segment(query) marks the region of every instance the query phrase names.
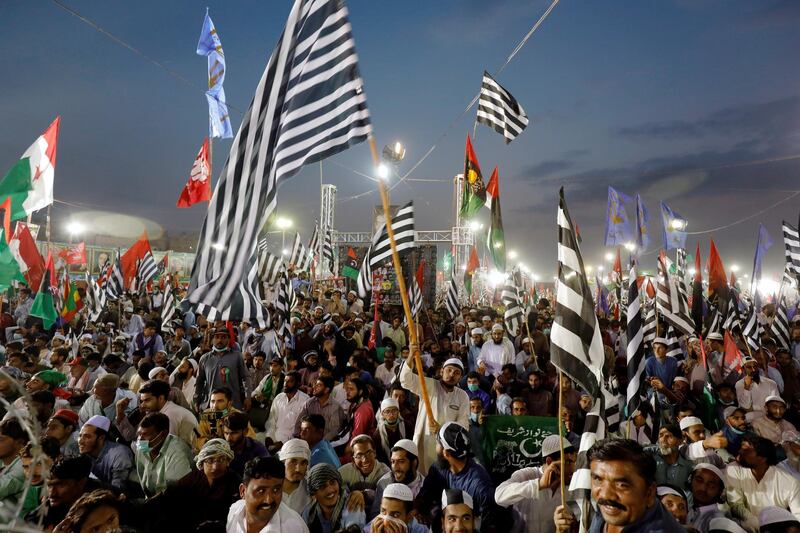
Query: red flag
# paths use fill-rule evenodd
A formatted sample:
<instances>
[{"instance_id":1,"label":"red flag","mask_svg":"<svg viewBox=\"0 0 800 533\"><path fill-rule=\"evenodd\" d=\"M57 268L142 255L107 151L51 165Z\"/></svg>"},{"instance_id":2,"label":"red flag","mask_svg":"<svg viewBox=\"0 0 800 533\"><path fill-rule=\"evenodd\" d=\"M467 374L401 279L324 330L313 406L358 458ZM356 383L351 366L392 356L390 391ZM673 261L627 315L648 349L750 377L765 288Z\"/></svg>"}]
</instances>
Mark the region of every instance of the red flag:
<instances>
[{"instance_id":1,"label":"red flag","mask_svg":"<svg viewBox=\"0 0 800 533\"><path fill-rule=\"evenodd\" d=\"M695 272L693 281L700 283L702 283L702 279L701 254L700 244L698 243L697 245L695 259Z\"/></svg>"},{"instance_id":2,"label":"red flag","mask_svg":"<svg viewBox=\"0 0 800 533\"><path fill-rule=\"evenodd\" d=\"M723 263L712 238L710 244L708 275L708 296L711 301L714 295L718 295L722 302L727 302L727 292L728 288L727 279Z\"/></svg>"},{"instance_id":3,"label":"red flag","mask_svg":"<svg viewBox=\"0 0 800 533\"><path fill-rule=\"evenodd\" d=\"M187 208L197 203L211 200L211 187L210 183L211 171L211 167L209 159L209 141L206 137L191 169L190 177L181 194L177 203L177 207L182 208Z\"/></svg>"},{"instance_id":4,"label":"red flag","mask_svg":"<svg viewBox=\"0 0 800 533\"><path fill-rule=\"evenodd\" d=\"M738 281L736 276L734 272L732 271L731 270L730 279L730 287L735 287Z\"/></svg>"},{"instance_id":5,"label":"red flag","mask_svg":"<svg viewBox=\"0 0 800 533\"><path fill-rule=\"evenodd\" d=\"M617 250L615 262L613 268L613 272L615 272L617 277L616 282L621 285L622 279L621 256L619 246Z\"/></svg>"},{"instance_id":6,"label":"red flag","mask_svg":"<svg viewBox=\"0 0 800 533\"><path fill-rule=\"evenodd\" d=\"M380 292L376 292L375 300L374 305L374 312L373 325L368 341L367 349L374 349L380 346L382 339L379 339L378 332L380 321L378 314L378 311L380 303Z\"/></svg>"},{"instance_id":7,"label":"red flag","mask_svg":"<svg viewBox=\"0 0 800 533\"><path fill-rule=\"evenodd\" d=\"M38 291L45 269L45 262L39 251L26 223L21 222L17 222L9 247L17 261L29 287L34 291Z\"/></svg>"},{"instance_id":8,"label":"red flag","mask_svg":"<svg viewBox=\"0 0 800 533\"><path fill-rule=\"evenodd\" d=\"M423 259L420 263L415 275L420 290L422 290L424 283L424 274L425 260Z\"/></svg>"},{"instance_id":9,"label":"red flag","mask_svg":"<svg viewBox=\"0 0 800 533\"><path fill-rule=\"evenodd\" d=\"M120 258L120 264L124 279L124 286L129 287L137 272L137 262L142 259L148 252L152 254L150 244L146 233L143 233L139 240L130 247Z\"/></svg>"},{"instance_id":10,"label":"red flag","mask_svg":"<svg viewBox=\"0 0 800 533\"><path fill-rule=\"evenodd\" d=\"M726 367L732 371L741 372L742 366L742 354L738 348L738 347L728 331L724 331L724 363Z\"/></svg>"},{"instance_id":11,"label":"red flag","mask_svg":"<svg viewBox=\"0 0 800 533\"><path fill-rule=\"evenodd\" d=\"M0 204L0 208L3 212L3 225L4 237L8 245L11 239L11 232L10 228L12 205L11 201L11 197L7 197L4 202Z\"/></svg>"},{"instance_id":12,"label":"red flag","mask_svg":"<svg viewBox=\"0 0 800 533\"><path fill-rule=\"evenodd\" d=\"M85 242L82 242L64 249L58 253L58 257L62 258L67 265L82 265L87 263Z\"/></svg>"}]
</instances>

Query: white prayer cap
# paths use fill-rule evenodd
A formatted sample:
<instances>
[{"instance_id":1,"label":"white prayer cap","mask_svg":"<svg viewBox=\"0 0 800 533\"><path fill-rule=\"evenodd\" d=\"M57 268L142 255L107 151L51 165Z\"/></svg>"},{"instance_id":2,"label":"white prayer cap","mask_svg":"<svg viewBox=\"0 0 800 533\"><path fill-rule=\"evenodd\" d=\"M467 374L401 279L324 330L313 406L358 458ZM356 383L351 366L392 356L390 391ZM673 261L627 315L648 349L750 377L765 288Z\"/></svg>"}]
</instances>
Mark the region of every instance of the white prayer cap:
<instances>
[{"instance_id":1,"label":"white prayer cap","mask_svg":"<svg viewBox=\"0 0 800 533\"><path fill-rule=\"evenodd\" d=\"M407 485L400 483L391 483L384 489L382 497L385 498L389 498L407 502L413 502L414 498L411 489Z\"/></svg>"},{"instance_id":2,"label":"white prayer cap","mask_svg":"<svg viewBox=\"0 0 800 533\"><path fill-rule=\"evenodd\" d=\"M98 428L108 433L110 426L111 422L107 417L100 415L95 415L88 419L85 424Z\"/></svg>"},{"instance_id":3,"label":"white prayer cap","mask_svg":"<svg viewBox=\"0 0 800 533\"><path fill-rule=\"evenodd\" d=\"M81 340L86 339L90 340L94 338L93 337L91 333L83 333L80 338Z\"/></svg>"},{"instance_id":4,"label":"white prayer cap","mask_svg":"<svg viewBox=\"0 0 800 533\"><path fill-rule=\"evenodd\" d=\"M479 326L479 323L472 321L471 321L467 323L467 326L471 329L475 328Z\"/></svg>"},{"instance_id":5,"label":"white prayer cap","mask_svg":"<svg viewBox=\"0 0 800 533\"><path fill-rule=\"evenodd\" d=\"M659 498L668 495L674 495L686 500L686 496L674 488L668 485L662 485L657 487L657 495Z\"/></svg>"},{"instance_id":6,"label":"white prayer cap","mask_svg":"<svg viewBox=\"0 0 800 533\"><path fill-rule=\"evenodd\" d=\"M399 404L397 400L393 398L389 397L390 398L385 398L381 403L380 408L381 412L389 408L395 408L399 410Z\"/></svg>"},{"instance_id":7,"label":"white prayer cap","mask_svg":"<svg viewBox=\"0 0 800 533\"><path fill-rule=\"evenodd\" d=\"M449 366L456 366L460 368L463 373L464 368L463 364L461 360L457 358L450 358L445 361L443 368Z\"/></svg>"},{"instance_id":8,"label":"white prayer cap","mask_svg":"<svg viewBox=\"0 0 800 533\"><path fill-rule=\"evenodd\" d=\"M707 340L712 341L710 340L716 341L720 341L720 342L724 341L723 335L717 332L712 332L707 335Z\"/></svg>"},{"instance_id":9,"label":"white prayer cap","mask_svg":"<svg viewBox=\"0 0 800 533\"><path fill-rule=\"evenodd\" d=\"M800 434L795 430L787 430L782 433L781 439L781 443L785 443L789 442L791 443L800 444Z\"/></svg>"},{"instance_id":10,"label":"white prayer cap","mask_svg":"<svg viewBox=\"0 0 800 533\"><path fill-rule=\"evenodd\" d=\"M396 448L400 448L404 450L415 457L419 456L418 448L416 444L412 440L408 439L400 439L393 445L392 449Z\"/></svg>"},{"instance_id":11,"label":"white prayer cap","mask_svg":"<svg viewBox=\"0 0 800 533\"><path fill-rule=\"evenodd\" d=\"M199 367L199 365L198 361L192 358L188 357L184 357L182 361L185 361L189 363L192 367L195 372L197 372Z\"/></svg>"},{"instance_id":12,"label":"white prayer cap","mask_svg":"<svg viewBox=\"0 0 800 533\"><path fill-rule=\"evenodd\" d=\"M167 371L164 367L158 366L150 370L148 374L148 378L152 380L153 379L161 372L167 372Z\"/></svg>"},{"instance_id":13,"label":"white prayer cap","mask_svg":"<svg viewBox=\"0 0 800 533\"><path fill-rule=\"evenodd\" d=\"M491 321L492 319L489 315L485 315L482 317L482 321Z\"/></svg>"},{"instance_id":14,"label":"white prayer cap","mask_svg":"<svg viewBox=\"0 0 800 533\"><path fill-rule=\"evenodd\" d=\"M653 345L657 344L661 344L665 346L668 346L668 343L666 339L662 337L656 337L652 342Z\"/></svg>"},{"instance_id":15,"label":"white prayer cap","mask_svg":"<svg viewBox=\"0 0 800 533\"><path fill-rule=\"evenodd\" d=\"M706 470L711 472L715 474L720 480L724 488L725 482L725 474L716 466L712 464L708 463L700 463L693 466L693 471L702 470Z\"/></svg>"},{"instance_id":16,"label":"white prayer cap","mask_svg":"<svg viewBox=\"0 0 800 533\"><path fill-rule=\"evenodd\" d=\"M63 335L59 333L57 333L53 335L52 340L58 339L62 340L66 340L66 337Z\"/></svg>"},{"instance_id":17,"label":"white prayer cap","mask_svg":"<svg viewBox=\"0 0 800 533\"><path fill-rule=\"evenodd\" d=\"M682 382L689 384L689 383L688 379L682 376L676 376L673 380L673 382L679 381Z\"/></svg>"},{"instance_id":18,"label":"white prayer cap","mask_svg":"<svg viewBox=\"0 0 800 533\"><path fill-rule=\"evenodd\" d=\"M301 439L293 438L283 444L279 452L279 458L282 462L292 458L297 458L309 460L311 454L309 446L307 442Z\"/></svg>"},{"instance_id":19,"label":"white prayer cap","mask_svg":"<svg viewBox=\"0 0 800 533\"><path fill-rule=\"evenodd\" d=\"M445 509L449 505L464 504L472 510L474 509L473 500L470 494L459 489L445 489L442 493L442 509Z\"/></svg>"},{"instance_id":20,"label":"white prayer cap","mask_svg":"<svg viewBox=\"0 0 800 533\"><path fill-rule=\"evenodd\" d=\"M730 519L722 517L718 517L712 519L709 523L708 532L716 531L734 533L748 533L734 521Z\"/></svg>"},{"instance_id":21,"label":"white prayer cap","mask_svg":"<svg viewBox=\"0 0 800 533\"><path fill-rule=\"evenodd\" d=\"M479 327L476 327L471 330L471 335L483 335L483 329Z\"/></svg>"},{"instance_id":22,"label":"white prayer cap","mask_svg":"<svg viewBox=\"0 0 800 533\"><path fill-rule=\"evenodd\" d=\"M697 425L703 425L702 420L697 417L693 416L690 416L682 418L679 424L681 431L686 430L691 427Z\"/></svg>"},{"instance_id":23,"label":"white prayer cap","mask_svg":"<svg viewBox=\"0 0 800 533\"><path fill-rule=\"evenodd\" d=\"M530 337L526 337L522 339L521 344L530 343L532 344L533 342L531 338Z\"/></svg>"},{"instance_id":24,"label":"white prayer cap","mask_svg":"<svg viewBox=\"0 0 800 533\"><path fill-rule=\"evenodd\" d=\"M797 517L786 509L777 507L764 507L759 514L759 524L762 528L767 525L788 522L800 522Z\"/></svg>"},{"instance_id":25,"label":"white prayer cap","mask_svg":"<svg viewBox=\"0 0 800 533\"><path fill-rule=\"evenodd\" d=\"M541 447L541 455L543 459L556 453L560 452L562 443L565 450L573 447L570 442L556 434L547 436L542 442Z\"/></svg>"},{"instance_id":26,"label":"white prayer cap","mask_svg":"<svg viewBox=\"0 0 800 533\"><path fill-rule=\"evenodd\" d=\"M786 406L786 403L784 399L779 396L773 395L769 395L765 400L764 404L765 406L769 403L773 401L779 402Z\"/></svg>"},{"instance_id":27,"label":"white prayer cap","mask_svg":"<svg viewBox=\"0 0 800 533\"><path fill-rule=\"evenodd\" d=\"M504 331L503 325L496 323L492 326L491 331L492 333L496 331Z\"/></svg>"}]
</instances>

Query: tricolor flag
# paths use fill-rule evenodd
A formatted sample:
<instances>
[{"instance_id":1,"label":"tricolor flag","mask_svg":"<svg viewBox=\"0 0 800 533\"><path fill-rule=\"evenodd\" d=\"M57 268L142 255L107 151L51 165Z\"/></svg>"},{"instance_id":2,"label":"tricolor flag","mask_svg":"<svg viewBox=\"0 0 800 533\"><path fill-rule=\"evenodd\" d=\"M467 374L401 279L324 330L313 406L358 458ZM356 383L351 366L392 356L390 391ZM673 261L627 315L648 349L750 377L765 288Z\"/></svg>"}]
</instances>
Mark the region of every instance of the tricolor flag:
<instances>
[{"instance_id":1,"label":"tricolor flag","mask_svg":"<svg viewBox=\"0 0 800 533\"><path fill-rule=\"evenodd\" d=\"M483 180L481 170L470 140L469 135L467 135L465 153L465 165L463 177L464 185L463 184L462 202L460 208L460 216L466 218L470 218L477 213L482 205L486 203L486 189Z\"/></svg>"},{"instance_id":2,"label":"tricolor flag","mask_svg":"<svg viewBox=\"0 0 800 533\"><path fill-rule=\"evenodd\" d=\"M352 247L348 247L347 256L341 272L343 276L348 277L354 280L358 279L359 270L358 261L355 251Z\"/></svg>"},{"instance_id":3,"label":"tricolor flag","mask_svg":"<svg viewBox=\"0 0 800 533\"><path fill-rule=\"evenodd\" d=\"M46 130L28 149L0 183L0 198L11 197L12 201L11 219L16 220L23 219L34 212L53 203L53 193L54 171L56 162L57 144L61 117L57 117Z\"/></svg>"},{"instance_id":4,"label":"tricolor flag","mask_svg":"<svg viewBox=\"0 0 800 533\"><path fill-rule=\"evenodd\" d=\"M209 139L206 137L200 150L195 159L191 170L189 179L182 191L176 205L180 208L187 208L197 203L211 200L211 166L209 156Z\"/></svg>"},{"instance_id":5,"label":"tricolor flag","mask_svg":"<svg viewBox=\"0 0 800 533\"><path fill-rule=\"evenodd\" d=\"M62 299L63 303L60 315L68 324L83 307L83 303L77 286L70 283L69 277L65 269L62 290Z\"/></svg>"},{"instance_id":6,"label":"tricolor flag","mask_svg":"<svg viewBox=\"0 0 800 533\"><path fill-rule=\"evenodd\" d=\"M42 319L45 330L49 330L57 320L58 314L56 310L53 291L57 289L57 282L52 255L48 253L48 258L45 271L39 288L30 310L30 315L38 317Z\"/></svg>"},{"instance_id":7,"label":"tricolor flag","mask_svg":"<svg viewBox=\"0 0 800 533\"><path fill-rule=\"evenodd\" d=\"M464 284L467 301L471 301L472 289L472 281L475 270L476 271L480 268L480 264L476 247L472 245L469 258L464 275Z\"/></svg>"},{"instance_id":8,"label":"tricolor flag","mask_svg":"<svg viewBox=\"0 0 800 533\"><path fill-rule=\"evenodd\" d=\"M487 198L491 197L491 219L489 231L487 233L487 247L494 263L499 272L505 272L506 268L506 250L499 195L499 185L498 170L496 166L490 179L487 189Z\"/></svg>"}]
</instances>

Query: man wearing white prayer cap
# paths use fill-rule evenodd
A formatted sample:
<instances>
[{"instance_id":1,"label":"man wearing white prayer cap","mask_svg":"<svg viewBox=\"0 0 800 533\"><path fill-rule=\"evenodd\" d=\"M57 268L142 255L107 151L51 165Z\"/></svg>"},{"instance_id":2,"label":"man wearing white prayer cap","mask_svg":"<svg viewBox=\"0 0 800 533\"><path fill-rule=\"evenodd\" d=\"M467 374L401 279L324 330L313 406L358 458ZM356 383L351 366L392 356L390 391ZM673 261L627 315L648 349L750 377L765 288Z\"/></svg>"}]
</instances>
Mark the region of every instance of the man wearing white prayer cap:
<instances>
[{"instance_id":1,"label":"man wearing white prayer cap","mask_svg":"<svg viewBox=\"0 0 800 533\"><path fill-rule=\"evenodd\" d=\"M710 520L708 533L746 533L748 532L733 520L725 517L718 517Z\"/></svg>"},{"instance_id":2,"label":"man wearing white prayer cap","mask_svg":"<svg viewBox=\"0 0 800 533\"><path fill-rule=\"evenodd\" d=\"M800 518L785 509L777 507L768 507L761 510L759 517L760 533L796 533L800 532Z\"/></svg>"},{"instance_id":3,"label":"man wearing white prayer cap","mask_svg":"<svg viewBox=\"0 0 800 533\"><path fill-rule=\"evenodd\" d=\"M300 514L310 501L307 488L306 477L311 453L307 441L292 438L283 444L279 452L279 458L285 465L285 477L283 483L283 502L290 508Z\"/></svg>"},{"instance_id":4,"label":"man wearing white prayer cap","mask_svg":"<svg viewBox=\"0 0 800 533\"><path fill-rule=\"evenodd\" d=\"M419 377L415 371L415 363L413 358L409 358L407 364L403 365L400 374L401 386L420 397L419 406L419 411L416 422L413 440L420 450L420 471L427 471L428 467L436 460L436 436L440 427L447 422L456 422L467 430L469 427L469 398L465 390L457 387L464 373L464 366L460 359L450 358L443 365L441 376L438 380L431 378L424 378L434 420L429 421L420 385Z\"/></svg>"},{"instance_id":5,"label":"man wearing white prayer cap","mask_svg":"<svg viewBox=\"0 0 800 533\"><path fill-rule=\"evenodd\" d=\"M725 497L725 475L722 470L709 463L700 463L694 466L689 482L692 496L692 504L688 512L688 525L693 527L698 531L708 531L710 521L715 518L725 516L725 512L722 507Z\"/></svg>"},{"instance_id":6,"label":"man wearing white prayer cap","mask_svg":"<svg viewBox=\"0 0 800 533\"><path fill-rule=\"evenodd\" d=\"M685 494L680 488L667 484L658 486L656 493L664 508L681 524L686 524L687 518L687 498Z\"/></svg>"},{"instance_id":7,"label":"man wearing white prayer cap","mask_svg":"<svg viewBox=\"0 0 800 533\"><path fill-rule=\"evenodd\" d=\"M502 373L502 367L507 364L513 364L515 361L516 353L513 343L506 337L504 329L501 324L494 324L491 329L489 339L485 341L480 353L480 358L484 360L486 364L488 373L498 378Z\"/></svg>"},{"instance_id":8,"label":"man wearing white prayer cap","mask_svg":"<svg viewBox=\"0 0 800 533\"><path fill-rule=\"evenodd\" d=\"M381 402L379 415L377 425L377 430L375 434L374 439L378 460L388 465L391 454L391 449L398 440L406 438L406 431L405 424L401 416L399 408L399 402L395 399L391 397L387 397Z\"/></svg>"},{"instance_id":9,"label":"man wearing white prayer cap","mask_svg":"<svg viewBox=\"0 0 800 533\"><path fill-rule=\"evenodd\" d=\"M89 456L92 460L92 474L103 483L112 486L115 490L124 491L127 486L127 481L133 467L133 456L131 450L126 446L109 439L108 434L111 424L110 418L100 415L95 415L88 419L81 428L78 439L78 446L80 453Z\"/></svg>"},{"instance_id":10,"label":"man wearing white prayer cap","mask_svg":"<svg viewBox=\"0 0 800 533\"><path fill-rule=\"evenodd\" d=\"M477 365L476 361L480 354L481 349L485 341L483 328L477 326L471 329L470 334L471 339L468 350L468 371L473 371L476 369Z\"/></svg>"},{"instance_id":11,"label":"man wearing white prayer cap","mask_svg":"<svg viewBox=\"0 0 800 533\"><path fill-rule=\"evenodd\" d=\"M408 439L401 439L395 443L391 451L390 471L378 480L376 487L376 497L371 509L366 510L369 520L380 512L380 504L383 492L388 485L400 483L409 487L415 499L422 487L425 477L419 470L418 449L415 443Z\"/></svg>"},{"instance_id":12,"label":"man wearing white prayer cap","mask_svg":"<svg viewBox=\"0 0 800 533\"><path fill-rule=\"evenodd\" d=\"M406 531L410 533L425 533L429 530L415 521L413 517L413 508L414 496L409 488L405 484L395 483L387 486L383 493L379 506L380 513L368 524L364 528L364 532L377 531L387 532L398 531Z\"/></svg>"}]
</instances>

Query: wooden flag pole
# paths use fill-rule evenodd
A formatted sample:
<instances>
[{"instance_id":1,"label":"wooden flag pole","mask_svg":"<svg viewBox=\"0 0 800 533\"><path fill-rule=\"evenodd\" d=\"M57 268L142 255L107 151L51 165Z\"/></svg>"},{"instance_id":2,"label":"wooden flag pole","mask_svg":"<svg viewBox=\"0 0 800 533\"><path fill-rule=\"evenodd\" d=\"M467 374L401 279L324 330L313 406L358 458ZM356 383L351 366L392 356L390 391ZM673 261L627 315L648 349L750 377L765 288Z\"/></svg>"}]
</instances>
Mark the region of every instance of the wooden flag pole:
<instances>
[{"instance_id":1,"label":"wooden flag pole","mask_svg":"<svg viewBox=\"0 0 800 533\"><path fill-rule=\"evenodd\" d=\"M561 466L560 469L560 485L561 505L563 509L567 509L565 484L566 480L565 470L564 466L565 462L564 435L563 410L563 388L562 383L563 373L559 370L558 374L559 378L558 409L558 423L560 455Z\"/></svg>"},{"instance_id":2,"label":"wooden flag pole","mask_svg":"<svg viewBox=\"0 0 800 533\"><path fill-rule=\"evenodd\" d=\"M423 366L417 336L416 328L412 327L413 320L404 278L392 226L388 192L384 180L379 179L378 183L384 212L385 224L391 247L393 264L395 269L405 316L409 326L410 346L415 363L419 380L422 399L424 403L429 424L436 424L431 405L423 372ZM368 141L374 165L376 169L380 162L374 138L370 136Z\"/></svg>"}]
</instances>

